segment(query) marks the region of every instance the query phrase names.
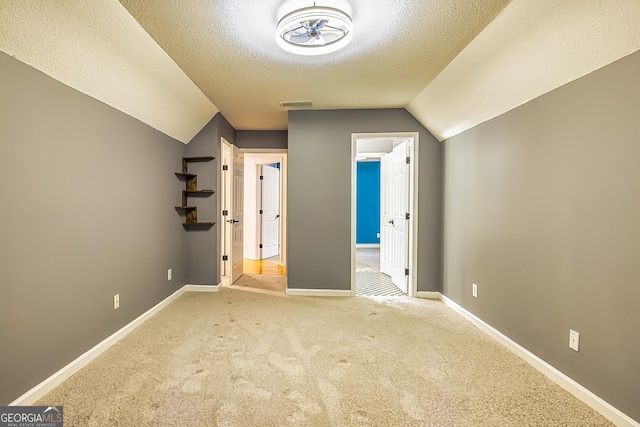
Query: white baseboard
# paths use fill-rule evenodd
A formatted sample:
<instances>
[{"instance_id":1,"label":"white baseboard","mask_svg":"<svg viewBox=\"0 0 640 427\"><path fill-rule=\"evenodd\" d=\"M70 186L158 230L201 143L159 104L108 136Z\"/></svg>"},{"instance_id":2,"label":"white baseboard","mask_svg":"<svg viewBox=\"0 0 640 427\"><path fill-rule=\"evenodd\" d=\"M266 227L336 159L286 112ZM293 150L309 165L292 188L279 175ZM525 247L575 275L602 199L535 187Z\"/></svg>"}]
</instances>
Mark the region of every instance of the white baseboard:
<instances>
[{"instance_id":1,"label":"white baseboard","mask_svg":"<svg viewBox=\"0 0 640 427\"><path fill-rule=\"evenodd\" d=\"M186 284L184 287L185 291L192 292L218 292L221 285L222 284L214 285L200 285Z\"/></svg>"},{"instance_id":2,"label":"white baseboard","mask_svg":"<svg viewBox=\"0 0 640 427\"><path fill-rule=\"evenodd\" d=\"M287 288L286 293L287 295L298 296L308 296L331 297L351 297L351 290L342 290L320 289L295 289Z\"/></svg>"},{"instance_id":3,"label":"white baseboard","mask_svg":"<svg viewBox=\"0 0 640 427\"><path fill-rule=\"evenodd\" d=\"M362 243L358 244L357 242L356 247L358 249L378 249L380 248L380 244L378 243Z\"/></svg>"},{"instance_id":4,"label":"white baseboard","mask_svg":"<svg viewBox=\"0 0 640 427\"><path fill-rule=\"evenodd\" d=\"M25 393L9 404L9 406L29 406L88 364L102 353L122 339L145 321L150 318L185 292L187 286L184 286L126 325L81 355L64 367Z\"/></svg>"},{"instance_id":5,"label":"white baseboard","mask_svg":"<svg viewBox=\"0 0 640 427\"><path fill-rule=\"evenodd\" d=\"M544 361L447 297L437 292L427 292L421 291L416 294L417 298L442 299L445 304L473 323L490 336L538 370L604 416L617 426L640 427L640 424L569 377ZM89 363L140 325L187 291L198 292L217 292L221 285L185 285L122 328L111 335L55 373L10 403L9 406L26 406L31 405L36 401ZM351 296L351 290L307 289L287 289L286 295L333 297L346 297Z\"/></svg>"},{"instance_id":6,"label":"white baseboard","mask_svg":"<svg viewBox=\"0 0 640 427\"><path fill-rule=\"evenodd\" d=\"M583 386L509 338L476 316L442 294L441 298L445 304L470 321L490 336L556 383L598 412L608 419L617 426L640 427L640 424Z\"/></svg>"},{"instance_id":7,"label":"white baseboard","mask_svg":"<svg viewBox=\"0 0 640 427\"><path fill-rule=\"evenodd\" d=\"M416 298L430 299L439 300L441 299L441 294L440 292L428 291L417 291L415 295Z\"/></svg>"}]
</instances>

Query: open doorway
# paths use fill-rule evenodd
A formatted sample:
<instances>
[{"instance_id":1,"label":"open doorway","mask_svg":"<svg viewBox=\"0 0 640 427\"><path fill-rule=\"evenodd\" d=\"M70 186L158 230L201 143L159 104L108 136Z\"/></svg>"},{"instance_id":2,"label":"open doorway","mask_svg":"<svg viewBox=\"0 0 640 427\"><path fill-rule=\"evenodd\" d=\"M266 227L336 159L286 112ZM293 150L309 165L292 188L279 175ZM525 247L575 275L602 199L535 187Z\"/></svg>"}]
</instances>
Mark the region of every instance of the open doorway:
<instances>
[{"instance_id":1,"label":"open doorway","mask_svg":"<svg viewBox=\"0 0 640 427\"><path fill-rule=\"evenodd\" d=\"M287 158L286 150L254 150L240 149L223 140L221 146L222 169L221 174L220 205L221 225L221 250L222 254L221 273L223 286L240 287L247 290L284 293L286 289L286 194ZM235 165L241 157L242 166ZM239 273L234 266L242 265ZM241 168L241 178L238 173Z\"/></svg>"},{"instance_id":2,"label":"open doorway","mask_svg":"<svg viewBox=\"0 0 640 427\"><path fill-rule=\"evenodd\" d=\"M283 215L286 208L284 201L285 197L284 187L285 181L284 158L287 154L270 152L245 152L245 223L244 246L244 274L281 275L286 275L286 260L283 241Z\"/></svg>"},{"instance_id":3,"label":"open doorway","mask_svg":"<svg viewBox=\"0 0 640 427\"><path fill-rule=\"evenodd\" d=\"M390 133L386 134L352 134L352 295L375 296L414 296L416 291L416 276L414 272L417 229L417 163L418 133Z\"/></svg>"}]
</instances>

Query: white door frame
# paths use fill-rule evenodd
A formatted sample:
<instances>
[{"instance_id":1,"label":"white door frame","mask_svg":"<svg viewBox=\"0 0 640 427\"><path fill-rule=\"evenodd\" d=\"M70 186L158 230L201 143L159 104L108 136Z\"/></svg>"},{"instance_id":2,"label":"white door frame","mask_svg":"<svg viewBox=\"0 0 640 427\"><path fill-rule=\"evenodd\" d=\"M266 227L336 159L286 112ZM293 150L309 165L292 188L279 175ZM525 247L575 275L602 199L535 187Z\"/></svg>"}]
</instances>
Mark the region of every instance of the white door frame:
<instances>
[{"instance_id":1,"label":"white door frame","mask_svg":"<svg viewBox=\"0 0 640 427\"><path fill-rule=\"evenodd\" d=\"M286 267L287 259L287 195L288 165L287 161L288 153L288 149L243 149L245 154L273 154L273 157L266 161L261 161L256 164L257 167L261 164L280 163L281 167L280 180L280 250L280 264ZM256 237L261 234L261 223L259 215L256 220Z\"/></svg>"},{"instance_id":2,"label":"white door frame","mask_svg":"<svg viewBox=\"0 0 640 427\"><path fill-rule=\"evenodd\" d=\"M286 149L258 149L246 148L241 150L246 154L273 154L273 160L268 163L280 163L280 258L280 263L283 267L287 265L287 185L288 167L287 158L288 154ZM232 144L222 138L222 142L220 145L220 158L223 159L225 143L229 150ZM225 261L222 261L222 255L219 258L219 270L222 283L226 284L222 274ZM221 249L220 254L225 246L225 234L220 232L220 240L219 244ZM222 207L218 211L219 224L223 223L222 212ZM223 206L219 202L218 206Z\"/></svg>"},{"instance_id":3,"label":"white door frame","mask_svg":"<svg viewBox=\"0 0 640 427\"><path fill-rule=\"evenodd\" d=\"M401 132L397 133L353 133L351 139L352 139L351 156L351 295L355 297L356 285L356 200L357 178L357 139L384 138L391 138L396 139L407 138L412 138L413 142L410 153L411 160L410 164L409 177L410 198L409 209L410 219L408 224L409 228L408 235L409 244L408 251L409 270L408 293L409 297L415 297L417 292L417 276L416 271L417 267L418 223L418 200L419 138L419 132Z\"/></svg>"}]
</instances>

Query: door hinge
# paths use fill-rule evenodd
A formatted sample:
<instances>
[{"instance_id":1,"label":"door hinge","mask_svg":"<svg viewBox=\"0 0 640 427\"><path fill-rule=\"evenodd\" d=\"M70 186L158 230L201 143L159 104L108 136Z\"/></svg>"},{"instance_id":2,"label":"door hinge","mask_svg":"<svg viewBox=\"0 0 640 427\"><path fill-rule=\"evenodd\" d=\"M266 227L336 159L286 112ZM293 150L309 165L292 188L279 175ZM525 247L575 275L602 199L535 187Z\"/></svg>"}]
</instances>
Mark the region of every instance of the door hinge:
<instances>
[{"instance_id":1,"label":"door hinge","mask_svg":"<svg viewBox=\"0 0 640 427\"><path fill-rule=\"evenodd\" d=\"M263 210L261 209L259 210L259 214L263 215L261 214L263 214Z\"/></svg>"},{"instance_id":2,"label":"door hinge","mask_svg":"<svg viewBox=\"0 0 640 427\"><path fill-rule=\"evenodd\" d=\"M223 165L222 168L223 171L227 171L228 169L228 165Z\"/></svg>"},{"instance_id":3,"label":"door hinge","mask_svg":"<svg viewBox=\"0 0 640 427\"><path fill-rule=\"evenodd\" d=\"M407 269L409 268L405 269L405 276L408 276L409 274L409 269Z\"/></svg>"},{"instance_id":4,"label":"door hinge","mask_svg":"<svg viewBox=\"0 0 640 427\"><path fill-rule=\"evenodd\" d=\"M406 220L408 220L410 219L410 213L406 213L406 218L405 216Z\"/></svg>"},{"instance_id":5,"label":"door hinge","mask_svg":"<svg viewBox=\"0 0 640 427\"><path fill-rule=\"evenodd\" d=\"M263 180L264 177L262 175L258 178L261 180Z\"/></svg>"},{"instance_id":6,"label":"door hinge","mask_svg":"<svg viewBox=\"0 0 640 427\"><path fill-rule=\"evenodd\" d=\"M222 212L222 216L228 216L228 210L223 210Z\"/></svg>"},{"instance_id":7,"label":"door hinge","mask_svg":"<svg viewBox=\"0 0 640 427\"><path fill-rule=\"evenodd\" d=\"M259 244L259 248L262 249L263 248L263 244Z\"/></svg>"},{"instance_id":8,"label":"door hinge","mask_svg":"<svg viewBox=\"0 0 640 427\"><path fill-rule=\"evenodd\" d=\"M410 157L406 157L406 163L409 164L410 164L411 158Z\"/></svg>"},{"instance_id":9,"label":"door hinge","mask_svg":"<svg viewBox=\"0 0 640 427\"><path fill-rule=\"evenodd\" d=\"M223 255L222 258L223 261L227 261L228 260L228 256L227 255Z\"/></svg>"}]
</instances>

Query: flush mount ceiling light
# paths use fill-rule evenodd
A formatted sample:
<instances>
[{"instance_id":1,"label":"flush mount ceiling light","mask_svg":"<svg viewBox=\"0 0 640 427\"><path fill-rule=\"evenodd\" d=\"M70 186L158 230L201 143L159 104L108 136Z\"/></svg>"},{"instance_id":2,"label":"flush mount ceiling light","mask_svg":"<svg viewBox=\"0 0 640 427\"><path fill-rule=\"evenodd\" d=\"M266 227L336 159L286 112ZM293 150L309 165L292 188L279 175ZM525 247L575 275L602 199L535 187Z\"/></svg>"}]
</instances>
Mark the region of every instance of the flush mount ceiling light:
<instances>
[{"instance_id":1,"label":"flush mount ceiling light","mask_svg":"<svg viewBox=\"0 0 640 427\"><path fill-rule=\"evenodd\" d=\"M286 15L277 24L277 43L283 49L292 53L302 55L320 55L334 52L346 46L352 39L352 19L347 13L335 8L315 6L315 2L313 6L296 10Z\"/></svg>"}]
</instances>

